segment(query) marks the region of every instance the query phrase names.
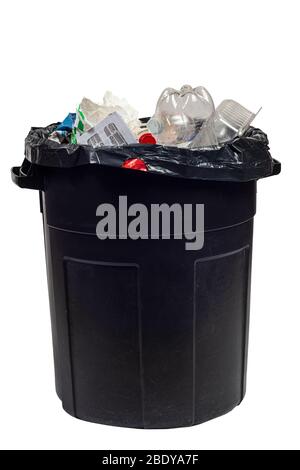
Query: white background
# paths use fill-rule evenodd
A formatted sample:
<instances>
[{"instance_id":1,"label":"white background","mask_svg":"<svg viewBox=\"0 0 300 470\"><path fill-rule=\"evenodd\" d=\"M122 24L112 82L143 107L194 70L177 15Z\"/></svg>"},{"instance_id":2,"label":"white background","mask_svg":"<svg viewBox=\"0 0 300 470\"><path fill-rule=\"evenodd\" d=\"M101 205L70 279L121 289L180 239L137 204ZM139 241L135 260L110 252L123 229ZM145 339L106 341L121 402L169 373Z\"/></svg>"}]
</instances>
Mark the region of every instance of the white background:
<instances>
[{"instance_id":1,"label":"white background","mask_svg":"<svg viewBox=\"0 0 300 470\"><path fill-rule=\"evenodd\" d=\"M300 391L299 362L300 356L299 261L299 189L300 185L299 120L299 1L184 0L120 1L16 1L2 2L0 23L1 71L0 79L1 161L0 165L1 243L0 394L0 447L7 449L299 449ZM241 406L225 416L192 428L153 431L133 430L98 425L76 420L64 412L54 390L54 378L42 227L37 191L19 190L10 180L10 167L22 163L24 139L31 125L42 126L62 119L85 96L100 101L107 88L124 97L144 115L151 114L160 91L167 86L179 87L185 83L208 86L217 104L224 98L233 98L255 111L261 104L264 108L255 123L268 133L273 157L282 161L282 175L259 181L257 212L255 223L250 341L247 395Z\"/></svg>"}]
</instances>

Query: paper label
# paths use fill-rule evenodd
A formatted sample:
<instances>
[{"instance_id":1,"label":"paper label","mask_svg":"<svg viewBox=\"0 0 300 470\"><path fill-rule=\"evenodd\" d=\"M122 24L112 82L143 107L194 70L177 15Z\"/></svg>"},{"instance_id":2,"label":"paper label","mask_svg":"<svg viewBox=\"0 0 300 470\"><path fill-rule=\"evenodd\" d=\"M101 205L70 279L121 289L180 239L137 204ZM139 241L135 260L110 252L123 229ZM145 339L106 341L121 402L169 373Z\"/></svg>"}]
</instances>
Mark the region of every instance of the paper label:
<instances>
[{"instance_id":1,"label":"paper label","mask_svg":"<svg viewBox=\"0 0 300 470\"><path fill-rule=\"evenodd\" d=\"M124 121L118 113L114 112L98 123L98 124L88 131L77 137L77 144L89 145L95 148L106 146L120 146L124 145L137 143L136 139Z\"/></svg>"}]
</instances>

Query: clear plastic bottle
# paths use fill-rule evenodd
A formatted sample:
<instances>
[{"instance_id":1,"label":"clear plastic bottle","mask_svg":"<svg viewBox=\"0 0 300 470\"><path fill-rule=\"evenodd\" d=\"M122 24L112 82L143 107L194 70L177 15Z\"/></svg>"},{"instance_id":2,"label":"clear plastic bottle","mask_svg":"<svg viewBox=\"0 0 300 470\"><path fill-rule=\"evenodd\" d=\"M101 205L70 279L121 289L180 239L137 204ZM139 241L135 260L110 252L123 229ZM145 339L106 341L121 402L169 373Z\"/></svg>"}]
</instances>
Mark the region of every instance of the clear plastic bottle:
<instances>
[{"instance_id":1,"label":"clear plastic bottle","mask_svg":"<svg viewBox=\"0 0 300 470\"><path fill-rule=\"evenodd\" d=\"M162 93L157 103L155 114L147 123L148 128L155 137L158 143L164 145L175 145L189 143L195 136L205 121L210 118L214 110L214 103L209 93L205 88L200 86L193 89L190 85L184 85L179 91L172 88L166 88Z\"/></svg>"}]
</instances>

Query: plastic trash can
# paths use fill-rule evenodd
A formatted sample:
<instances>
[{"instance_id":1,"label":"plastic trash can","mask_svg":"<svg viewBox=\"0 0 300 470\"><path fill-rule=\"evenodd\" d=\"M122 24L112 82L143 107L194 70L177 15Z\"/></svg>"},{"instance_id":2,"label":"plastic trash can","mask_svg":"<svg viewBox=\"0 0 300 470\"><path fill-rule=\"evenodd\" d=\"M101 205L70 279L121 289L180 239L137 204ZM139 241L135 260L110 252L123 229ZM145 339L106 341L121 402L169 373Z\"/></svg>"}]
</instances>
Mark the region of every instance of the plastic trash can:
<instances>
[{"instance_id":1,"label":"plastic trash can","mask_svg":"<svg viewBox=\"0 0 300 470\"><path fill-rule=\"evenodd\" d=\"M104 424L141 428L163 428L189 426L209 420L230 411L241 402L245 394L246 380L253 222L256 205L256 181L239 182L203 181L172 177L95 165L87 165L73 168L55 168L43 167L38 176L25 176L18 167L12 168L12 179L18 186L39 190L43 215L57 393L66 411L77 418ZM152 203L205 204L205 239L203 248L198 251L186 251L184 239L133 240L129 239L99 240L96 235L96 207L104 201L117 207L119 195L127 195L129 204L142 203L150 209Z\"/></svg>"}]
</instances>

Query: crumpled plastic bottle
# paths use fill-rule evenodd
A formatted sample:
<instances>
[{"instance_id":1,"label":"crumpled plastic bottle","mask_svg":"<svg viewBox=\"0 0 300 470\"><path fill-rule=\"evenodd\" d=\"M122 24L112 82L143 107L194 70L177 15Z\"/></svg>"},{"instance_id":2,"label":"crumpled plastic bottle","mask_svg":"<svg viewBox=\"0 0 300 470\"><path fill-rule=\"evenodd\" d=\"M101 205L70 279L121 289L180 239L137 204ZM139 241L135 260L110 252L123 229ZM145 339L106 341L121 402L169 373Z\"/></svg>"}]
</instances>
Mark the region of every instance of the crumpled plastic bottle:
<instances>
[{"instance_id":1,"label":"crumpled plastic bottle","mask_svg":"<svg viewBox=\"0 0 300 470\"><path fill-rule=\"evenodd\" d=\"M204 122L210 118L214 111L214 104L211 96L207 90L201 86L193 88L189 85L184 85L179 91L172 88L166 88L162 93L157 103L155 114L147 123L148 129L155 137L158 143L164 145L176 145L188 143L192 140L199 131Z\"/></svg>"}]
</instances>

